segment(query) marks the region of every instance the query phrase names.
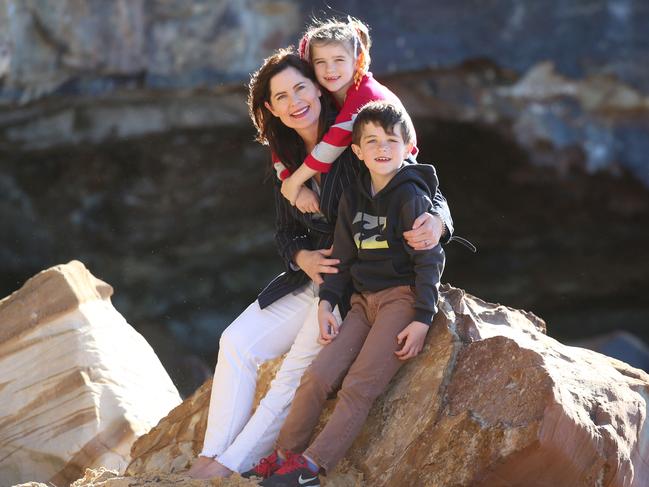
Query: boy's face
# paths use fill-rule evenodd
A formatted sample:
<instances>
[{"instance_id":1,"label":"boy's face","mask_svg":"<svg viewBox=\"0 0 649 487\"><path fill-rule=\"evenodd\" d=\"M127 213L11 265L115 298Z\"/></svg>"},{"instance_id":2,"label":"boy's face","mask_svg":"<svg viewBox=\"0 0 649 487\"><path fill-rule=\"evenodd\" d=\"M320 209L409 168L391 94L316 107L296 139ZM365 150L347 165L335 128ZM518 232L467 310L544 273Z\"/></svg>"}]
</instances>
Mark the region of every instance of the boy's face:
<instances>
[{"instance_id":1,"label":"boy's face","mask_svg":"<svg viewBox=\"0 0 649 487\"><path fill-rule=\"evenodd\" d=\"M345 95L347 90L353 82L355 60L349 50L341 43L336 42L324 45L314 45L312 48L312 57L311 61L318 81L323 87L334 95L339 94Z\"/></svg>"},{"instance_id":2,"label":"boy's face","mask_svg":"<svg viewBox=\"0 0 649 487\"><path fill-rule=\"evenodd\" d=\"M413 144L404 142L399 127L393 127L393 133L387 133L380 125L369 122L363 126L360 141L360 145L352 144L352 149L359 159L363 160L371 174L383 177L392 177L398 170L412 149Z\"/></svg>"}]
</instances>

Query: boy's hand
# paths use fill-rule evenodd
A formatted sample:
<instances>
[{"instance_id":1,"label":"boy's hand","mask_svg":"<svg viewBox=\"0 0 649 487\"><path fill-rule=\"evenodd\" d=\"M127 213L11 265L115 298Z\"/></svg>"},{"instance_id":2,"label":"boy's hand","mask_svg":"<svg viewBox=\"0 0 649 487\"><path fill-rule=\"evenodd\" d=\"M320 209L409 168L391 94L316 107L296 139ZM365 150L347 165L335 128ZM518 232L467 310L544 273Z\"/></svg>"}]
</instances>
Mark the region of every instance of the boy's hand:
<instances>
[{"instance_id":1,"label":"boy's hand","mask_svg":"<svg viewBox=\"0 0 649 487\"><path fill-rule=\"evenodd\" d=\"M301 213L319 213L319 201L318 197L315 192L305 186L301 186L299 189L298 196L295 205Z\"/></svg>"},{"instance_id":2,"label":"boy's hand","mask_svg":"<svg viewBox=\"0 0 649 487\"><path fill-rule=\"evenodd\" d=\"M320 334L317 342L323 345L328 345L338 335L339 329L339 324L333 312L331 304L327 301L321 301L318 308L318 321L320 329Z\"/></svg>"},{"instance_id":3,"label":"boy's hand","mask_svg":"<svg viewBox=\"0 0 649 487\"><path fill-rule=\"evenodd\" d=\"M281 192L284 197L291 203L291 205L295 206L296 201L301 188L302 188L302 184L296 184L295 185L296 181L292 176L285 179L282 183L281 188Z\"/></svg>"},{"instance_id":4,"label":"boy's hand","mask_svg":"<svg viewBox=\"0 0 649 487\"><path fill-rule=\"evenodd\" d=\"M418 321L413 321L397 335L397 339L398 345L405 341L405 342L400 350L394 352L400 360L404 361L417 356L423 348L425 339L430 326Z\"/></svg>"},{"instance_id":5,"label":"boy's hand","mask_svg":"<svg viewBox=\"0 0 649 487\"><path fill-rule=\"evenodd\" d=\"M437 215L433 215L429 213L424 213L416 218L413 224L413 228L403 233L406 243L415 250L429 250L435 247L439 242L444 232L444 224L441 218Z\"/></svg>"}]
</instances>

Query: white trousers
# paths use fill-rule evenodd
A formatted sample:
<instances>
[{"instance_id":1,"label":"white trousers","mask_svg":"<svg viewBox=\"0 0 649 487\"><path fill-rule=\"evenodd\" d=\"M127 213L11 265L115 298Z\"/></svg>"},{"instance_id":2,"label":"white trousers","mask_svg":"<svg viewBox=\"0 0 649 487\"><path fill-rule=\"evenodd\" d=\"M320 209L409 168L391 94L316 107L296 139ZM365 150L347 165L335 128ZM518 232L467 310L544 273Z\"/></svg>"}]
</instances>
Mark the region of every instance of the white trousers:
<instances>
[{"instance_id":1,"label":"white trousers","mask_svg":"<svg viewBox=\"0 0 649 487\"><path fill-rule=\"evenodd\" d=\"M256 300L223 332L213 380L206 432L201 456L215 457L223 465L236 472L247 471L261 458L271 452L302 376L322 347L317 342L319 330L317 320L318 295L316 285L310 283L261 310ZM251 417L256 384L258 366L266 361L278 357L288 352L267 393Z\"/></svg>"}]
</instances>

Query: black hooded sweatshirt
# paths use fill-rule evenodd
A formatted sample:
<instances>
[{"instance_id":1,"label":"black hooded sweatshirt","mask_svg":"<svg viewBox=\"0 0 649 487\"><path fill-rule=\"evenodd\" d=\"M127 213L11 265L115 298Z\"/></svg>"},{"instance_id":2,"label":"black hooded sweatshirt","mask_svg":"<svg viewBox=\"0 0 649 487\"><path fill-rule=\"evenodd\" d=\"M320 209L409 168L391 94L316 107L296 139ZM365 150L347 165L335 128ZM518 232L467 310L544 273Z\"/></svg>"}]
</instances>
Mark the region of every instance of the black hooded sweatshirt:
<instances>
[{"instance_id":1,"label":"black hooded sweatshirt","mask_svg":"<svg viewBox=\"0 0 649 487\"><path fill-rule=\"evenodd\" d=\"M437 309L438 289L445 262L444 252L440 244L430 250L414 250L404 241L403 232L411 229L415 219L432 208L431 200L437 189L438 181L433 165L411 163L406 160L401 168L383 189L372 197L369 171L363 170L356 184L346 189L341 198L335 230L332 258L340 259L338 274L324 274L324 283L320 288L319 297L335 306L340 302L351 279L355 292L369 291L374 292L397 286L408 285L414 286L416 294L416 311L415 320L429 325Z\"/></svg>"}]
</instances>

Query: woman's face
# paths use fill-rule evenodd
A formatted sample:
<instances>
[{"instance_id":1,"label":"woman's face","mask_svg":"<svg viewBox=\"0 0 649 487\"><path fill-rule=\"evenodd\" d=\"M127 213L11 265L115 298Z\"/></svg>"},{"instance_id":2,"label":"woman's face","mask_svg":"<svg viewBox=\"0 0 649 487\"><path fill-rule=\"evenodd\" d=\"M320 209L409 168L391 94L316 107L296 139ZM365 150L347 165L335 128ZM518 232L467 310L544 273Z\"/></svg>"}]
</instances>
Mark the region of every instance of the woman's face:
<instances>
[{"instance_id":1,"label":"woman's face","mask_svg":"<svg viewBox=\"0 0 649 487\"><path fill-rule=\"evenodd\" d=\"M270 83L270 101L265 103L266 107L288 127L298 130L317 126L321 110L320 96L321 92L318 86L293 67L288 67L271 78Z\"/></svg>"}]
</instances>

